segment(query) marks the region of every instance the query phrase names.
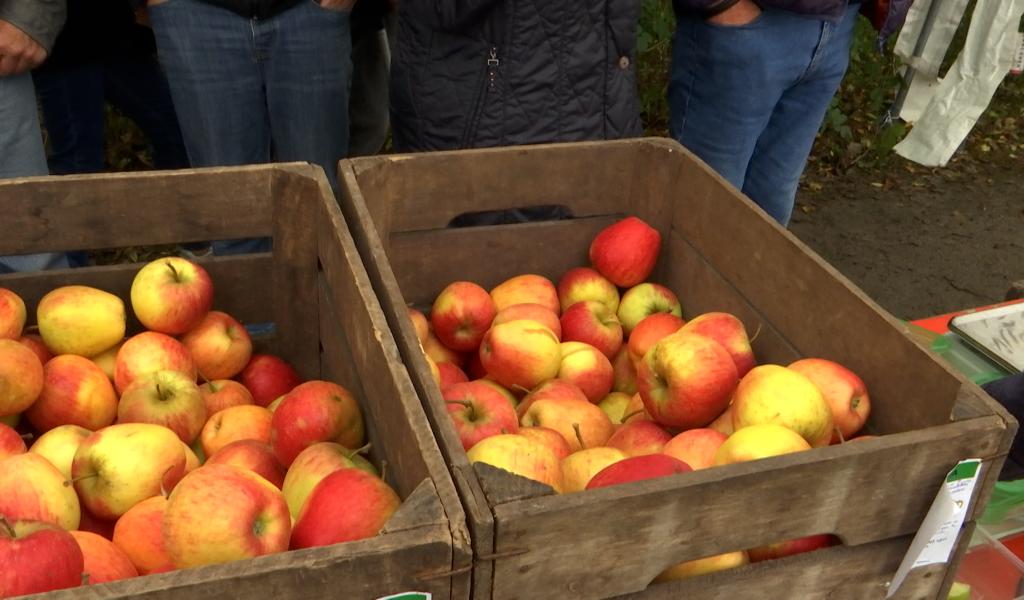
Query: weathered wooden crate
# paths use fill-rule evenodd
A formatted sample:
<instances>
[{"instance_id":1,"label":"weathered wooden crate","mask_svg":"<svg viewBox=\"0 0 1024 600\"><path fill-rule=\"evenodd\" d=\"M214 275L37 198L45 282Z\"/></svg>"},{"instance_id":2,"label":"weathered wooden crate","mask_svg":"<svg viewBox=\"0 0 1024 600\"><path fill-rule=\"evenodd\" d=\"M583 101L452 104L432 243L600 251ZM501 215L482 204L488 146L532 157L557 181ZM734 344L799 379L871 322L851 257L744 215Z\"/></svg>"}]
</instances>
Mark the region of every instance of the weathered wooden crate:
<instances>
[{"instance_id":1,"label":"weathered wooden crate","mask_svg":"<svg viewBox=\"0 0 1024 600\"><path fill-rule=\"evenodd\" d=\"M474 598L591 598L633 594L644 597L720 599L762 598L881 598L946 475L960 458L983 457L986 467L952 563L915 570L896 598L935 598L947 587L973 528L973 517L988 498L1017 426L1015 421L982 391L947 368L905 336L897 321L677 143L655 139L366 158L341 163L342 206L467 509L474 550ZM653 278L678 292L687 318L713 309L735 313L757 337L753 346L760 363L786 363L803 356L831 357L862 375L872 393L874 410L869 426L879 439L576 494L553 495L549 488L484 465L470 466L431 377L405 310L407 304L428 307L437 293L452 280L472 280L488 288L513 275L534 272L556 279L569 268L586 264L589 241L602 228L630 213L660 229L664 248ZM682 561L819 533L837 534L845 545L676 583L647 585L665 567ZM540 205L560 205L572 211L571 220L452 229L448 223L462 213Z\"/></svg>"},{"instance_id":2,"label":"weathered wooden crate","mask_svg":"<svg viewBox=\"0 0 1024 600\"><path fill-rule=\"evenodd\" d=\"M284 165L155 173L24 179L0 183L0 254L56 250L146 246L204 240L273 236L273 252L200 261L213 277L216 307L247 323L274 322L276 334L258 344L292 362L304 377L329 379L348 387L361 401L374 460L404 501L381 535L370 539L53 593L45 597L226 599L230 598L372 598L412 590L431 592L434 598L469 598L471 557L465 518L457 493L323 171L305 164ZM0 286L14 289L32 308L49 289L69 283L97 286L126 297L137 263L60 271L0 276Z\"/></svg>"}]
</instances>

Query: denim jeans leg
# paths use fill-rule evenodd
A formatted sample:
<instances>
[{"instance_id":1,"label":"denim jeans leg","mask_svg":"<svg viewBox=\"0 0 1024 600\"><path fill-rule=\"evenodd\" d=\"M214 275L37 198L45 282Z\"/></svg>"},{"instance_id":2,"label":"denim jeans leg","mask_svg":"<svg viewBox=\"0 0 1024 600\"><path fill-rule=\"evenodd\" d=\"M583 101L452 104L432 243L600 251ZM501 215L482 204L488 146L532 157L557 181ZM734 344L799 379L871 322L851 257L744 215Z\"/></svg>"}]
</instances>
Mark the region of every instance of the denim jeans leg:
<instances>
[{"instance_id":1,"label":"denim jeans leg","mask_svg":"<svg viewBox=\"0 0 1024 600\"><path fill-rule=\"evenodd\" d=\"M31 76L27 74L0 78L0 179L49 175L37 113L35 93ZM66 256L60 253L46 253L0 257L0 273L60 268L68 267Z\"/></svg>"},{"instance_id":2,"label":"denim jeans leg","mask_svg":"<svg viewBox=\"0 0 1024 600\"><path fill-rule=\"evenodd\" d=\"M384 29L374 32L365 32L358 41L353 39L352 55L353 71L349 110L350 123L349 156L361 156L377 154L382 150L386 141L389 121L389 66L388 45L386 33Z\"/></svg>"},{"instance_id":3,"label":"denim jeans leg","mask_svg":"<svg viewBox=\"0 0 1024 600\"><path fill-rule=\"evenodd\" d=\"M791 217L798 185L816 136L828 107L846 72L859 4L849 6L840 23L821 23L820 41L811 65L800 81L785 91L774 111L771 120L759 139L747 171L743 190L781 224L787 225Z\"/></svg>"},{"instance_id":4,"label":"denim jeans leg","mask_svg":"<svg viewBox=\"0 0 1024 600\"><path fill-rule=\"evenodd\" d=\"M348 149L349 123L348 110L352 68L349 12L324 9L312 0L304 1L264 23L267 47L266 75L267 96L276 161L306 161L323 167L333 188L337 189L337 162L346 156Z\"/></svg>"},{"instance_id":5,"label":"denim jeans leg","mask_svg":"<svg viewBox=\"0 0 1024 600\"><path fill-rule=\"evenodd\" d=\"M105 166L104 151L104 94L102 66L97 62L77 66L61 67L45 67L34 74L34 81L50 142L51 151L49 159L50 171L54 174L95 173L103 171Z\"/></svg>"},{"instance_id":6,"label":"denim jeans leg","mask_svg":"<svg viewBox=\"0 0 1024 600\"><path fill-rule=\"evenodd\" d=\"M240 16L228 10L196 0L169 0L149 8L161 63L166 73L188 156L193 167L227 166L267 163L271 157L270 119L266 102L261 51L254 44L254 30L260 23ZM265 250L269 248L268 240L221 240L214 243L215 254L231 254Z\"/></svg>"}]
</instances>

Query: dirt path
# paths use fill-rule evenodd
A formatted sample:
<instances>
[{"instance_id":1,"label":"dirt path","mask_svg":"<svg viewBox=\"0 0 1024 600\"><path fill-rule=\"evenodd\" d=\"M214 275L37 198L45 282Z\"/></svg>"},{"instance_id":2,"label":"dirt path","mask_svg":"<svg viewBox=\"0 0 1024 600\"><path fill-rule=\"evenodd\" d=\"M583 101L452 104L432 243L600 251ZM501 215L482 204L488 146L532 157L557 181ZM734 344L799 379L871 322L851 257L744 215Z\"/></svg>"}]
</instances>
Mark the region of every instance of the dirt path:
<instances>
[{"instance_id":1,"label":"dirt path","mask_svg":"<svg viewBox=\"0 0 1024 600\"><path fill-rule=\"evenodd\" d=\"M917 318L1002 300L1012 281L1024 279L1024 160L1007 160L999 164L976 163L931 171L899 160L883 181L858 172L810 185L800 193L790 230L898 318Z\"/></svg>"}]
</instances>

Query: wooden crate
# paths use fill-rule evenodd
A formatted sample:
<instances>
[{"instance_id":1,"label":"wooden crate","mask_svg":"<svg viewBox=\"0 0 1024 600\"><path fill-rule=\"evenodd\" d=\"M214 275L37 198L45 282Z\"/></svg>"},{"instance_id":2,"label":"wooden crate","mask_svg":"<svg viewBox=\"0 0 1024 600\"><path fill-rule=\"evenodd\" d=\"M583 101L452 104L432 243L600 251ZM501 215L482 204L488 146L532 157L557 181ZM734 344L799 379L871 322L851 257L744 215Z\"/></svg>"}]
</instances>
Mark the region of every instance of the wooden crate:
<instances>
[{"instance_id":1,"label":"wooden crate","mask_svg":"<svg viewBox=\"0 0 1024 600\"><path fill-rule=\"evenodd\" d=\"M304 377L330 379L350 389L360 401L372 447L371 457L404 501L381 535L370 539L52 593L45 597L222 599L228 597L291 598L372 598L412 590L431 592L434 598L457 599L469 597L471 557L465 518L457 493L323 171L302 163L259 167L204 169L178 172L22 179L0 183L0 202L5 215L0 225L0 254L72 249L95 249L272 235L273 252L202 260L215 284L214 306L247 323L275 322L276 334L258 344L292 362ZM66 284L83 284L108 289L125 299L138 264L0 276L0 285L21 294L30 310L49 289Z\"/></svg>"},{"instance_id":2,"label":"wooden crate","mask_svg":"<svg viewBox=\"0 0 1024 600\"><path fill-rule=\"evenodd\" d=\"M355 159L341 163L342 207L449 464L467 512L474 544L474 598L595 598L627 594L672 598L881 598L946 475L960 458L983 457L986 467L952 566L964 552L974 518L990 493L1017 426L1015 421L986 395L906 337L897 321L677 143L652 139ZM538 273L557 280L568 268L587 264L588 243L599 230L630 213L660 229L663 251L652 278L678 292L687 318L713 309L735 313L756 336L754 350L760 362L785 364L801 356L819 356L838 360L863 376L872 394L874 411L869 425L879 439L576 494L552 495L550 488L484 465L470 466L417 344L405 304L428 307L437 293L452 280L472 280L488 288L515 274ZM819 533L836 533L846 545L677 583L646 586L665 567L682 561ZM571 220L451 229L450 220L465 212L555 204L572 210ZM940 564L914 571L897 598L934 598L950 585L953 568Z\"/></svg>"}]
</instances>

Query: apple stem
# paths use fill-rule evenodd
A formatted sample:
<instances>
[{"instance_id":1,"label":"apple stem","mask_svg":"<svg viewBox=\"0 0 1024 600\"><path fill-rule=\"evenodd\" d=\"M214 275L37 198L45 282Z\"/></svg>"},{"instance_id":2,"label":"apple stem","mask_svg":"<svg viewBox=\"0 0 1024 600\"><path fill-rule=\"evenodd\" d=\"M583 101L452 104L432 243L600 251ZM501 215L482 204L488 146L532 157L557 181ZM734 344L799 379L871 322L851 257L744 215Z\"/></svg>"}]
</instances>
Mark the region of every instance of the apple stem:
<instances>
[{"instance_id":1,"label":"apple stem","mask_svg":"<svg viewBox=\"0 0 1024 600\"><path fill-rule=\"evenodd\" d=\"M364 455L368 453L370 449L372 444L368 442L361 447L350 451L348 457L356 455Z\"/></svg>"},{"instance_id":2,"label":"apple stem","mask_svg":"<svg viewBox=\"0 0 1024 600\"><path fill-rule=\"evenodd\" d=\"M532 390L526 388L523 386L516 384L512 386L511 385L511 389L517 390L523 392L527 394Z\"/></svg>"},{"instance_id":3,"label":"apple stem","mask_svg":"<svg viewBox=\"0 0 1024 600\"><path fill-rule=\"evenodd\" d=\"M750 340L748 340L751 344L758 338L762 331L762 326L763 324L759 322L753 336L748 339Z\"/></svg>"},{"instance_id":4,"label":"apple stem","mask_svg":"<svg viewBox=\"0 0 1024 600\"><path fill-rule=\"evenodd\" d=\"M63 484L66 488L72 485L76 482L82 480L98 476L98 473L91 473L93 474L84 475L67 480L63 481Z\"/></svg>"},{"instance_id":5,"label":"apple stem","mask_svg":"<svg viewBox=\"0 0 1024 600\"><path fill-rule=\"evenodd\" d=\"M199 377L201 381L205 384L209 384L212 392L216 392L217 390L213 387L213 382L206 377L202 372L199 372Z\"/></svg>"},{"instance_id":6,"label":"apple stem","mask_svg":"<svg viewBox=\"0 0 1024 600\"><path fill-rule=\"evenodd\" d=\"M165 261L165 265L171 270L174 277L176 281L180 281L179 274L177 270L171 261Z\"/></svg>"},{"instance_id":7,"label":"apple stem","mask_svg":"<svg viewBox=\"0 0 1024 600\"><path fill-rule=\"evenodd\" d=\"M623 416L620 422L621 424L625 424L629 419L635 416L644 412L644 409L639 409Z\"/></svg>"},{"instance_id":8,"label":"apple stem","mask_svg":"<svg viewBox=\"0 0 1024 600\"><path fill-rule=\"evenodd\" d=\"M156 388L159 400L164 401L168 400L167 399L164 394L164 392L160 385L161 384L156 384Z\"/></svg>"},{"instance_id":9,"label":"apple stem","mask_svg":"<svg viewBox=\"0 0 1024 600\"><path fill-rule=\"evenodd\" d=\"M840 444L846 443L845 437L843 435L841 430L837 427L833 428L837 434L838 435L840 440Z\"/></svg>"},{"instance_id":10,"label":"apple stem","mask_svg":"<svg viewBox=\"0 0 1024 600\"><path fill-rule=\"evenodd\" d=\"M16 533L11 525L3 515L0 515L0 530L7 534L10 538L16 538Z\"/></svg>"},{"instance_id":11,"label":"apple stem","mask_svg":"<svg viewBox=\"0 0 1024 600\"><path fill-rule=\"evenodd\" d=\"M573 429L576 435L576 437L580 445L581 449L585 449L586 447L581 432L579 423L572 423Z\"/></svg>"},{"instance_id":12,"label":"apple stem","mask_svg":"<svg viewBox=\"0 0 1024 600\"><path fill-rule=\"evenodd\" d=\"M380 479L386 481L386 477L388 464L387 460L381 459Z\"/></svg>"},{"instance_id":13,"label":"apple stem","mask_svg":"<svg viewBox=\"0 0 1024 600\"><path fill-rule=\"evenodd\" d=\"M446 400L446 403L452 403L461 405L465 407L468 412L466 416L471 421L476 421L477 415L472 402L465 400Z\"/></svg>"},{"instance_id":14,"label":"apple stem","mask_svg":"<svg viewBox=\"0 0 1024 600\"><path fill-rule=\"evenodd\" d=\"M33 438L35 436L31 433L24 433L19 435L19 437L24 440L29 440Z\"/></svg>"}]
</instances>

